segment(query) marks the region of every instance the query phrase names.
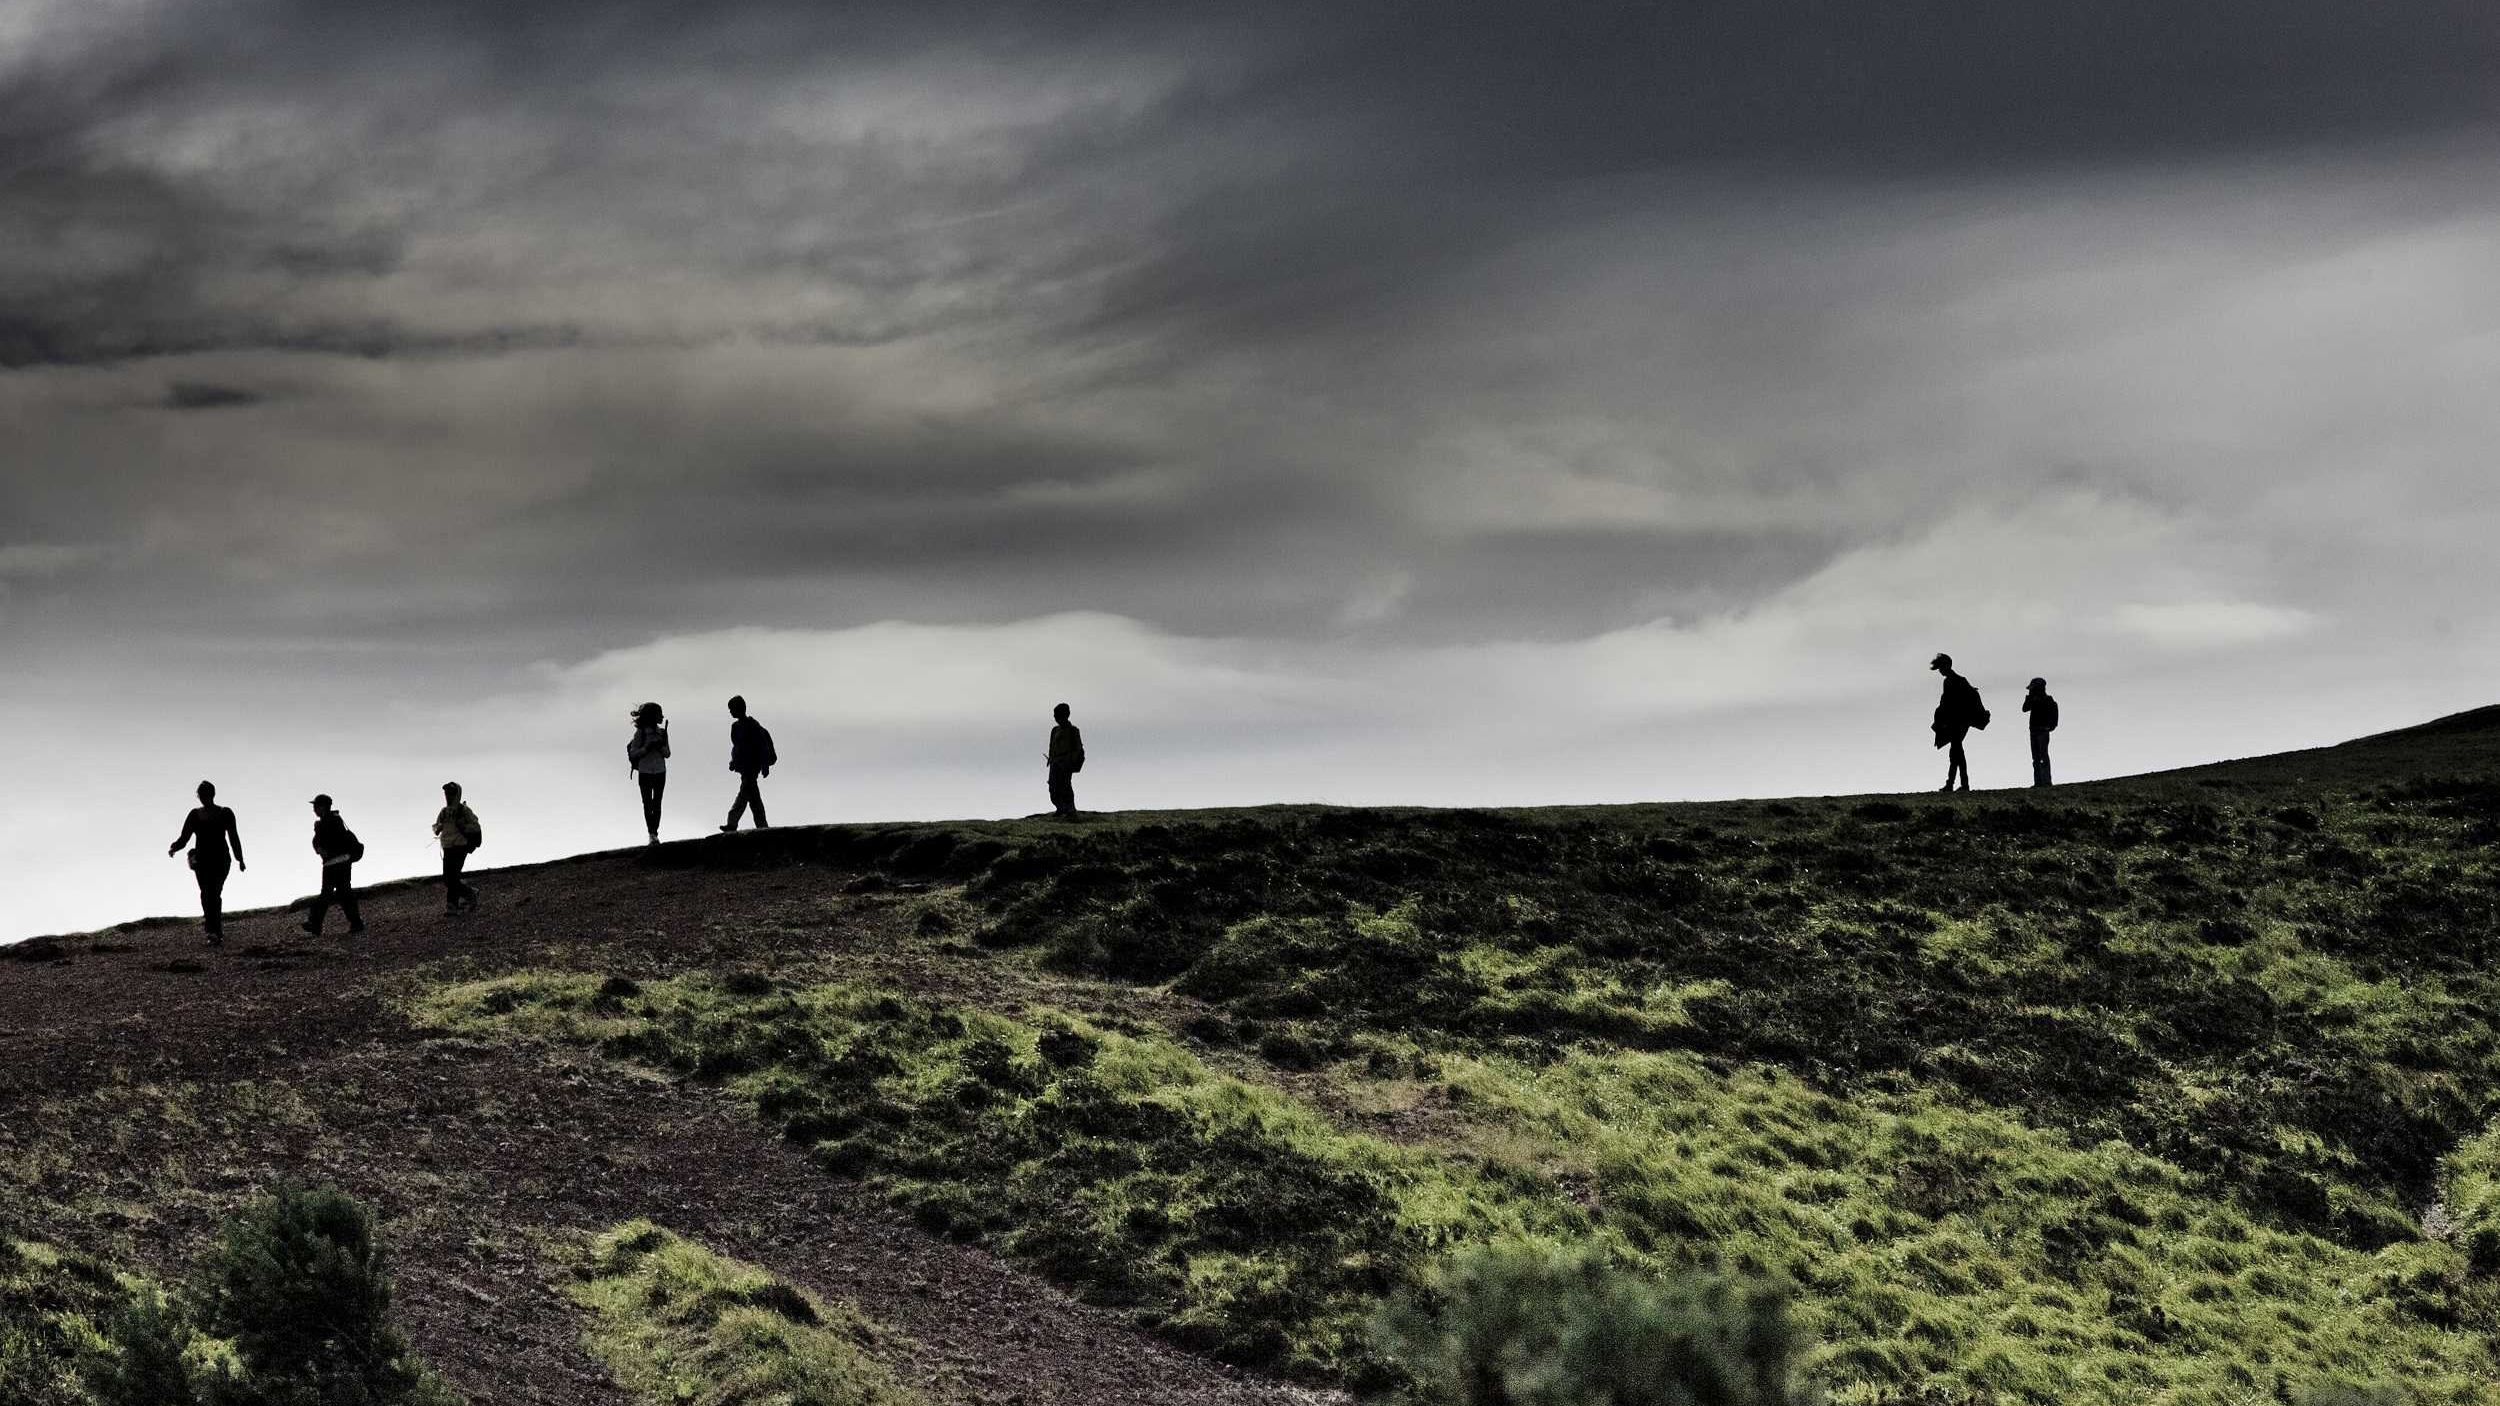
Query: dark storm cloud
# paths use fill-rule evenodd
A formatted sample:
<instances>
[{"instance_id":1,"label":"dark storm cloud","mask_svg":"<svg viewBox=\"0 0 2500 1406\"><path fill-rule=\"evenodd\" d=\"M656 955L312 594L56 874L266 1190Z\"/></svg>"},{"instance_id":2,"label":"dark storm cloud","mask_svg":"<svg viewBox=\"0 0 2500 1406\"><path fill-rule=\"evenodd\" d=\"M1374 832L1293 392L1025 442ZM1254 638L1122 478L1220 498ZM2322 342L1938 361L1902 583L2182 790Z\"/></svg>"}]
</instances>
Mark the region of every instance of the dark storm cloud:
<instances>
[{"instance_id":1,"label":"dark storm cloud","mask_svg":"<svg viewBox=\"0 0 2500 1406\"><path fill-rule=\"evenodd\" d=\"M158 591L239 615L276 581L298 602L381 601L394 630L546 606L674 624L746 583L839 583L847 610L1118 608L1186 628L1307 632L1381 623L1435 637L1558 635L1754 601L1964 493L1977 470L1950 452L1967 409L1934 389L1972 371L1921 318L1979 274L2024 280L2061 236L1920 263L1885 247L1921 237L1916 217L1864 218L1832 186L1936 192L2073 170L2188 173L2291 151L2482 137L2500 28L2482 4L2255 3L1490 5L797 4L230 1L163 6L0 70L0 367L184 362L165 406L212 409L259 381L218 359L273 354L315 366L251 416L183 415L181 437L25 409L57 483L15 499L55 538L147 537ZM796 372L753 394L685 385L718 348L785 352ZM333 362L433 360L498 368L465 381L356 376ZM1583 260L1510 261L1588 224L1630 231ZM629 375L597 357L622 348L681 353ZM1643 420L1605 443L1571 444L1573 425ZM1577 278L1584 307L1556 313L1537 302ZM1584 503L1656 502L1611 523ZM1499 478L1569 482L1571 502Z\"/></svg>"},{"instance_id":2,"label":"dark storm cloud","mask_svg":"<svg viewBox=\"0 0 2500 1406\"><path fill-rule=\"evenodd\" d=\"M176 381L169 386L163 403L166 409L186 411L226 409L258 404L267 398L263 393L246 388L205 382Z\"/></svg>"},{"instance_id":3,"label":"dark storm cloud","mask_svg":"<svg viewBox=\"0 0 2500 1406\"><path fill-rule=\"evenodd\" d=\"M1281 5L1261 7L1255 26L1216 6L740 3L709 5L407 2L382 9L268 1L171 7L69 58L0 77L0 239L15 275L0 282L0 364L88 361L244 345L386 352L545 344L583 331L526 322L446 328L408 312L260 306L219 286L247 276L311 285L384 276L402 259L407 229L346 211L364 180L392 181L413 131L474 118L529 153L486 196L581 210L621 206L676 258L748 273L777 265L885 293L997 275L1005 297L1081 276L1084 255L1008 254L974 242L873 236L877 209L937 218L1167 172L1181 204L1023 232L1050 244L1090 246L1111 278L1085 312L1110 328L1205 318L1219 335L1288 330L1396 289L1475 237L1499 237L1542 186L1657 166L1790 164L1859 170L2177 156L2211 149L2420 136L2491 118L2500 15L2471 0L2388 7L2320 0L2021 5L1799 1L1745 5ZM775 210L771 144L718 115L741 94L934 53L1024 72L1154 57L1183 71L1143 112L1061 112L981 170L926 171L926 153L859 144L841 197L863 234L808 238L809 198ZM269 93L296 95L316 129L293 139L296 186L265 171L150 170L101 136L144 116L176 128ZM928 326L936 312L891 307L857 321L800 320L744 330L837 341L875 340ZM743 202L655 208L673 182L714 190L722 167L754 173ZM598 182L576 205L567 186Z\"/></svg>"}]
</instances>

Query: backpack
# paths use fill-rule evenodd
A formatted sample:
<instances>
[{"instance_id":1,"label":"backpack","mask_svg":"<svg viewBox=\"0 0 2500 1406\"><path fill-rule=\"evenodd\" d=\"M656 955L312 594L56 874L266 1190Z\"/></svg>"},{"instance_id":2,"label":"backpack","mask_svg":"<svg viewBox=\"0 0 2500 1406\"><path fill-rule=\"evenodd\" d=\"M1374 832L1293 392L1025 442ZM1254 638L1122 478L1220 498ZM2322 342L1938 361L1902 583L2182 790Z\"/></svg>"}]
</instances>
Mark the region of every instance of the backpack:
<instances>
[{"instance_id":1,"label":"backpack","mask_svg":"<svg viewBox=\"0 0 2500 1406\"><path fill-rule=\"evenodd\" d=\"M768 770L778 762L777 754L772 737L768 729L759 722L755 724L756 746L761 769Z\"/></svg>"},{"instance_id":2,"label":"backpack","mask_svg":"<svg viewBox=\"0 0 2500 1406\"><path fill-rule=\"evenodd\" d=\"M360 840L352 830L342 827L342 838L347 848L347 854L352 862L361 862L365 857L365 848Z\"/></svg>"},{"instance_id":3,"label":"backpack","mask_svg":"<svg viewBox=\"0 0 2500 1406\"><path fill-rule=\"evenodd\" d=\"M473 850L482 847L483 839L482 821L478 818L473 808L465 808L466 824L461 827L469 850Z\"/></svg>"},{"instance_id":4,"label":"backpack","mask_svg":"<svg viewBox=\"0 0 2500 1406\"><path fill-rule=\"evenodd\" d=\"M1991 715L1985 706L1976 687L1964 679L1959 690L1967 721L1972 728L1985 731L1991 720Z\"/></svg>"}]
</instances>

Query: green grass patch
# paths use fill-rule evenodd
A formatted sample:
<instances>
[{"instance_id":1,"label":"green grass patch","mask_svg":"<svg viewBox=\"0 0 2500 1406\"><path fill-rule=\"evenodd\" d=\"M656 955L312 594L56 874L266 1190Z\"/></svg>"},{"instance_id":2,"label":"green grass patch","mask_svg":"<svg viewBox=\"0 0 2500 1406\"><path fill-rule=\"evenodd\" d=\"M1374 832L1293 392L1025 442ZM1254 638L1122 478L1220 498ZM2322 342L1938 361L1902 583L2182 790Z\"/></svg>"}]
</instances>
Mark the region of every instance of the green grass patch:
<instances>
[{"instance_id":1,"label":"green grass patch","mask_svg":"<svg viewBox=\"0 0 2500 1406\"><path fill-rule=\"evenodd\" d=\"M1841 1402L1972 1401L2243 1403L2337 1379L2399 1378L2423 1401L2491 1400L2495 1291L2456 1245L2414 1240L2366 1250L2253 1215L2214 1194L2209 1178L2109 1139L2093 1144L1930 1089L1836 1097L1775 1066L1721 1066L1685 1051L1580 1051L1545 1061L1366 1040L1366 1054L1326 1072L1355 1107L1434 1106L1410 1142L1353 1134L1283 1089L1216 1070L1163 1034L1113 1031L1050 1009L1013 1018L845 986L790 987L752 976L631 983L589 975L530 973L441 988L421 1000L420 1019L442 1028L551 1036L725 1083L835 1172L869 1177L934 1231L989 1242L1180 1341L1231 1361L1371 1385L1396 1377L1364 1330L1379 1303L1421 1281L1448 1252L1497 1242L1586 1245L1663 1282L1706 1277L1786 1286L1820 1345L1810 1370Z\"/></svg>"},{"instance_id":2,"label":"green grass patch","mask_svg":"<svg viewBox=\"0 0 2500 1406\"><path fill-rule=\"evenodd\" d=\"M794 989L755 979L690 978L644 984L532 972L443 988L420 1001L419 1018L440 1028L544 1033L726 1083L832 1171L870 1178L934 1232L991 1243L1174 1339L1227 1361L1320 1377L1366 1380L1378 1374L1362 1325L1419 1260L1446 1247L1508 1235L1585 1233L1587 1219L1569 1203L1507 1193L1487 1181L1507 1175L1345 1131L1278 1089L1217 1072L1164 1036L1109 1031L1062 1013L1042 1010L1020 1019L839 985Z\"/></svg>"},{"instance_id":3,"label":"green grass patch","mask_svg":"<svg viewBox=\"0 0 2500 1406\"><path fill-rule=\"evenodd\" d=\"M593 1315L587 1345L631 1393L654 1406L920 1406L923 1397L901 1384L879 1356L893 1351L893 1339L846 1302L822 1300L750 1264L723 1256L645 1220L634 1220L592 1239L582 1247L570 1296Z\"/></svg>"}]
</instances>

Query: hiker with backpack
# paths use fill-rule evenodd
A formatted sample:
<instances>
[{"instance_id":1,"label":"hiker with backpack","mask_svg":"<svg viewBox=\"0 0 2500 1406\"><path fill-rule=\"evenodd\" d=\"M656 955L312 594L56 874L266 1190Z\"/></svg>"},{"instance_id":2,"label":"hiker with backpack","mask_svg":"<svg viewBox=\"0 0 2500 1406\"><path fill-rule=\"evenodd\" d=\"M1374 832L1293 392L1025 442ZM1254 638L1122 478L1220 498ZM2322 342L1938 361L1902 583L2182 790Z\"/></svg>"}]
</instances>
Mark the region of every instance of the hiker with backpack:
<instances>
[{"instance_id":1,"label":"hiker with backpack","mask_svg":"<svg viewBox=\"0 0 2500 1406\"><path fill-rule=\"evenodd\" d=\"M442 788L445 803L432 827L441 848L446 917L477 908L477 893L461 877L469 854L482 845L482 825L472 807L465 803L459 782L446 782Z\"/></svg>"},{"instance_id":2,"label":"hiker with backpack","mask_svg":"<svg viewBox=\"0 0 2500 1406\"><path fill-rule=\"evenodd\" d=\"M2052 786L2050 752L2050 736L2057 728L2059 721L2058 703L2047 691L2045 679L2035 677L2030 683L2022 708L2028 715L2035 788Z\"/></svg>"},{"instance_id":3,"label":"hiker with backpack","mask_svg":"<svg viewBox=\"0 0 2500 1406\"><path fill-rule=\"evenodd\" d=\"M1936 747L1949 749L1948 777L1941 791L1969 791L1969 773L1963 742L1972 729L1985 729L1991 718L1974 686L1954 670L1952 657L1939 652L1931 662L1931 669L1943 675L1943 690L1933 716L1932 727Z\"/></svg>"},{"instance_id":4,"label":"hiker with backpack","mask_svg":"<svg viewBox=\"0 0 2500 1406\"><path fill-rule=\"evenodd\" d=\"M733 719L730 729L731 752L729 768L740 777L740 787L726 821L720 828L723 833L735 832L741 818L751 805L756 829L768 828L764 803L757 784L759 777L768 775L777 758L771 734L759 721L749 716L747 703L741 694L728 699L727 708Z\"/></svg>"},{"instance_id":5,"label":"hiker with backpack","mask_svg":"<svg viewBox=\"0 0 2500 1406\"><path fill-rule=\"evenodd\" d=\"M364 857L364 846L333 806L333 799L327 793L314 796L311 802L316 818L310 843L322 862L321 887L311 906L304 930L316 936L321 934L329 908L335 901L348 922L347 934L353 936L367 931L353 888L353 865Z\"/></svg>"},{"instance_id":6,"label":"hiker with backpack","mask_svg":"<svg viewBox=\"0 0 2500 1406\"><path fill-rule=\"evenodd\" d=\"M194 874L202 906L205 937L210 946L222 945L222 891L232 866L247 869L233 811L215 803L216 787L204 779L195 790L200 804L187 814L181 833L168 850L169 855L182 852L186 844L193 845L187 861Z\"/></svg>"},{"instance_id":7,"label":"hiker with backpack","mask_svg":"<svg viewBox=\"0 0 2500 1406\"><path fill-rule=\"evenodd\" d=\"M660 705L655 702L646 702L631 713L637 729L626 747L630 772L636 779L641 797L649 844L657 845L670 748L666 720Z\"/></svg>"},{"instance_id":8,"label":"hiker with backpack","mask_svg":"<svg viewBox=\"0 0 2500 1406\"><path fill-rule=\"evenodd\" d=\"M1084 766L1085 754L1080 730L1070 720L1070 706L1064 702L1056 705L1054 711L1055 725L1049 737L1046 754L1049 794L1056 820L1073 820L1078 817L1071 779Z\"/></svg>"}]
</instances>

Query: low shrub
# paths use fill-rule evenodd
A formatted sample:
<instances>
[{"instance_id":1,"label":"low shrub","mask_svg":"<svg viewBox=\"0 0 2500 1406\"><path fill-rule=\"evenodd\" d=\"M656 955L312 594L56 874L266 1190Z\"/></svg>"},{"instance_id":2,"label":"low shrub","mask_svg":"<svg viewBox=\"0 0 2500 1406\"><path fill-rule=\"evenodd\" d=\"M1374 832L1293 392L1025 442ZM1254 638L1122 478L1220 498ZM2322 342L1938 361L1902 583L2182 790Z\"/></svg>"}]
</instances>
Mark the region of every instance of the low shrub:
<instances>
[{"instance_id":1,"label":"low shrub","mask_svg":"<svg viewBox=\"0 0 2500 1406\"><path fill-rule=\"evenodd\" d=\"M1434 1400L1454 1406L1805 1406L1822 1398L1800 1375L1805 1341L1777 1294L1737 1289L1721 1279L1665 1283L1615 1266L1593 1251L1510 1244L1467 1252L1382 1312L1377 1329L1386 1351L1414 1373Z\"/></svg>"},{"instance_id":2,"label":"low shrub","mask_svg":"<svg viewBox=\"0 0 2500 1406\"><path fill-rule=\"evenodd\" d=\"M387 1261L371 1211L338 1189L285 1188L231 1217L218 1244L199 1268L197 1291L161 1300L142 1295L116 1314L83 1372L90 1392L108 1406L396 1406L454 1406L461 1399L423 1365L388 1318L392 1293Z\"/></svg>"}]
</instances>

